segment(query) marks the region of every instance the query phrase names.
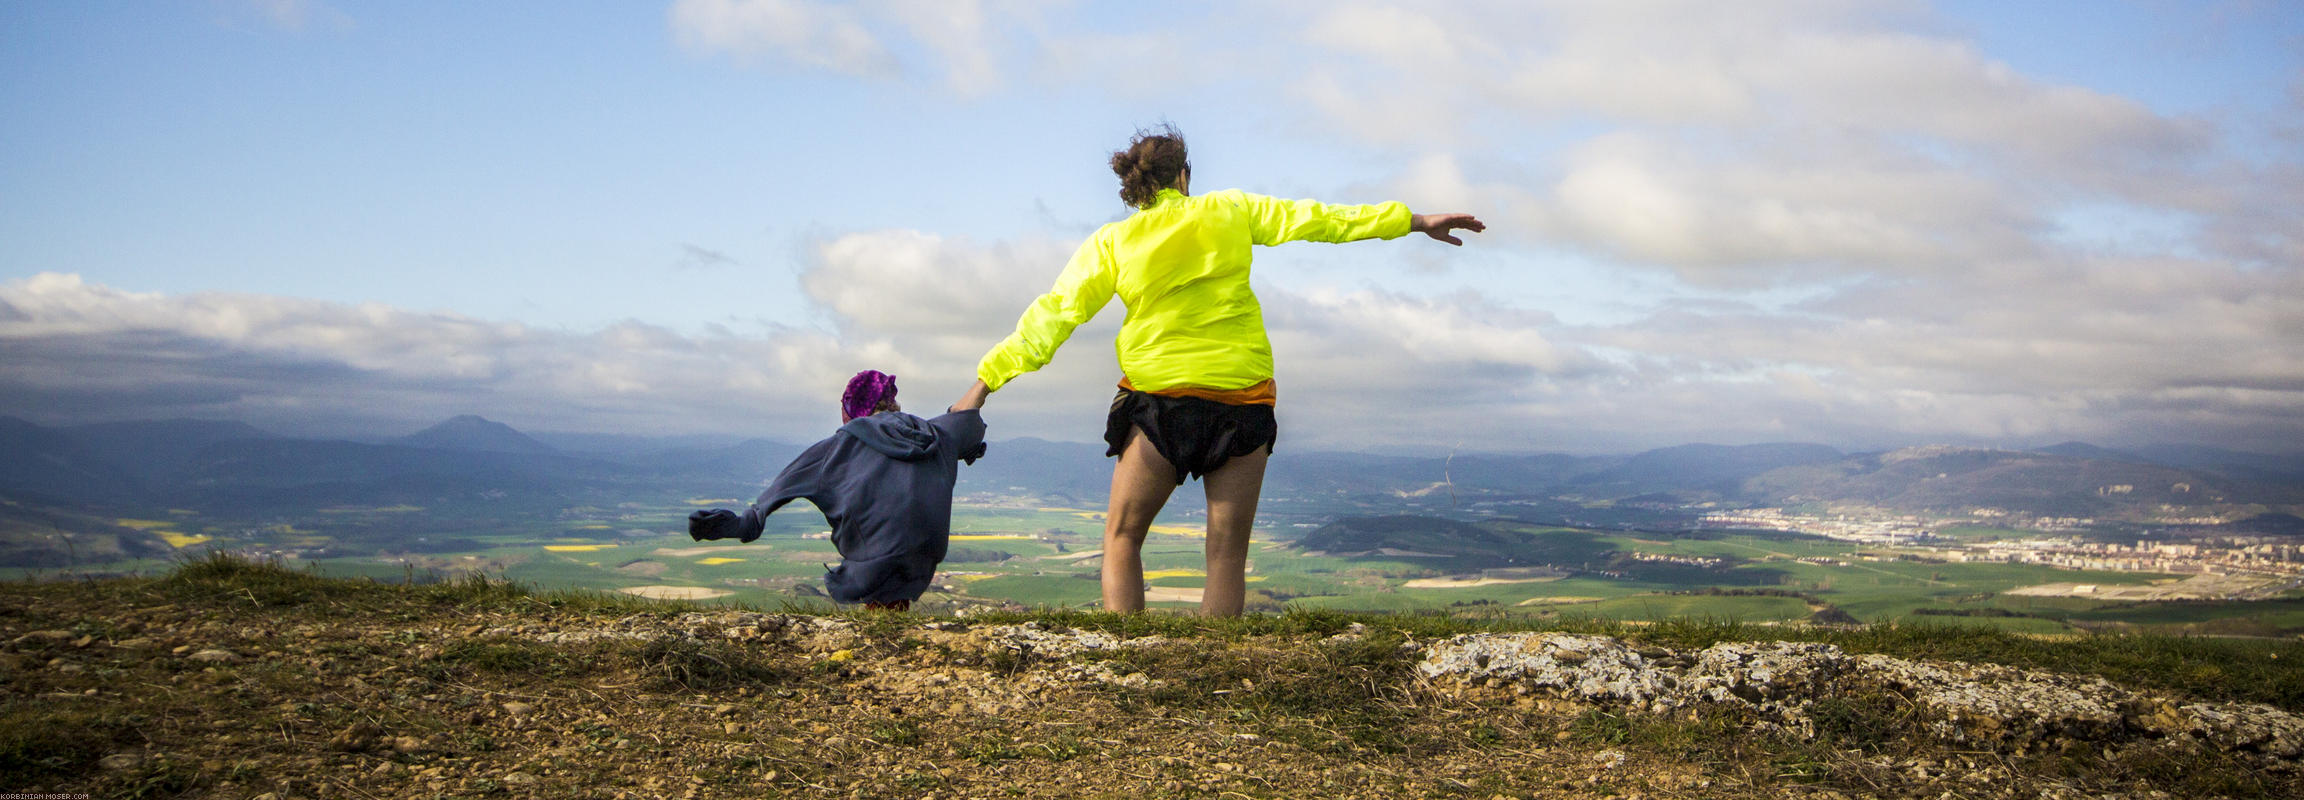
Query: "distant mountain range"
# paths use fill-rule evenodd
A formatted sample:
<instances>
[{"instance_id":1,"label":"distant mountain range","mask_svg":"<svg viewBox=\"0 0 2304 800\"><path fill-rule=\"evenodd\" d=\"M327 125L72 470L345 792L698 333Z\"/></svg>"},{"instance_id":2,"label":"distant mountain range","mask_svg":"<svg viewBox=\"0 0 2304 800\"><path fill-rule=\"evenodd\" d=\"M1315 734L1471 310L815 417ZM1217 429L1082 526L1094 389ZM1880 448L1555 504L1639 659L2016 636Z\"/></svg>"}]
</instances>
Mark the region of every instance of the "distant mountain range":
<instances>
[{"instance_id":1,"label":"distant mountain range","mask_svg":"<svg viewBox=\"0 0 2304 800\"><path fill-rule=\"evenodd\" d=\"M417 433L396 440L397 444L423 448L533 454L554 453L556 449L532 438L507 425L472 415L459 415Z\"/></svg>"},{"instance_id":2,"label":"distant mountain range","mask_svg":"<svg viewBox=\"0 0 2304 800\"><path fill-rule=\"evenodd\" d=\"M613 445L599 450L564 449L478 416L459 416L408 436L362 442L285 438L239 422L172 420L52 428L0 417L0 499L54 508L174 508L237 512L401 503L437 506L485 496L494 507L549 508L575 502L616 502L640 489L724 498L747 496L799 451L800 445L757 439L718 444L696 437L650 441L637 437L562 437L561 441ZM1558 497L1585 503L1776 505L1815 503L1939 513L1990 507L2025 515L2106 516L2139 509L2304 503L2304 459L2185 446L2113 451L2075 442L2029 451L1933 446L1854 455L1815 444L1684 445L1619 456L1465 454L1439 458L1283 450L1271 461L1266 496L1449 496L1462 501ZM961 494L1031 495L1053 505L1101 506L1111 471L1102 445L1019 439L992 443L987 459L962 470Z\"/></svg>"},{"instance_id":3,"label":"distant mountain range","mask_svg":"<svg viewBox=\"0 0 2304 800\"><path fill-rule=\"evenodd\" d=\"M610 454L562 451L507 426L475 416L459 416L408 436L365 442L281 437L238 422L178 420L51 428L0 416L0 497L58 504L237 510L341 504L426 503L481 494L550 503L635 485L676 487L694 483L748 485L780 468L799 448L765 440L738 441L725 445Z\"/></svg>"},{"instance_id":4,"label":"distant mountain range","mask_svg":"<svg viewBox=\"0 0 2304 800\"><path fill-rule=\"evenodd\" d=\"M1897 510L1959 513L1982 507L2029 514L2080 517L2111 515L2132 507L2196 507L2304 502L2295 479L2281 479L2244 464L2188 469L2154 463L2084 445L2068 444L2034 452L1939 446L1907 448L1883 453L1854 455L1828 462L1785 467L1758 474L1745 483L1746 496L1786 503L1861 504Z\"/></svg>"}]
</instances>

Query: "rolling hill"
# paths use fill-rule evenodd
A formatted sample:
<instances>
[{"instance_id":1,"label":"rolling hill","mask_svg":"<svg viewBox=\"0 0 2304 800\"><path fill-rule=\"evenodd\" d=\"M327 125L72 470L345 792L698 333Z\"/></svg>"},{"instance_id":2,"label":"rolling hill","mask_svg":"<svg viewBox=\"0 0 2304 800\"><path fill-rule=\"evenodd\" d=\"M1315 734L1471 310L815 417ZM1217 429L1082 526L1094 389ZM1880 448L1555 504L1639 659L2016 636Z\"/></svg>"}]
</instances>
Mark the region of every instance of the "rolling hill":
<instances>
[{"instance_id":1,"label":"rolling hill","mask_svg":"<svg viewBox=\"0 0 2304 800\"><path fill-rule=\"evenodd\" d=\"M1744 481L1740 493L1747 501L1764 504L1864 505L1901 511L1962 513L1981 507L2034 515L2089 517L2162 507L2203 507L2233 504L2279 504L2304 502L2298 488L2238 480L2207 472L2132 461L2064 454L2075 451L2067 446L2056 452L1931 446L1849 456L1836 461L1775 468Z\"/></svg>"},{"instance_id":2,"label":"rolling hill","mask_svg":"<svg viewBox=\"0 0 2304 800\"><path fill-rule=\"evenodd\" d=\"M1980 507L2036 516L2138 518L2191 508L2221 514L2293 513L2304 500L2304 477L2282 479L2283 457L2170 447L2195 466L2156 463L2142 454L2070 443L2033 451L1934 446L1852 455L1814 444L1783 443L1736 446L1694 444L1612 456L1464 454L1436 458L1377 454L1285 451L1272 461L1264 494L1274 498L1326 498L1367 516L1436 499L1453 507L1489 502L1509 503L1525 521L1606 527L1628 524L1672 526L1674 511L1708 503L1718 507L1799 505L1856 506L1918 514L1964 514ZM760 439L697 447L698 437L661 440L665 447L649 449L643 437L619 437L613 451L560 451L505 424L461 415L412 434L360 442L282 437L236 421L169 420L48 428L20 419L0 418L0 499L64 527L117 536L106 520L184 509L251 521L335 506L422 506L482 515L623 502L638 496L744 497L783 467L801 446ZM959 496L1091 509L1103 504L1111 470L1101 444L1018 439L993 442L988 457L960 472ZM1478 549L1492 533L1464 528L1435 534ZM1346 552L1365 548L1348 543L1363 530L1327 531ZM1184 511L1198 505L1200 492L1188 486L1173 501ZM1438 540L1397 549L1453 553Z\"/></svg>"}]
</instances>

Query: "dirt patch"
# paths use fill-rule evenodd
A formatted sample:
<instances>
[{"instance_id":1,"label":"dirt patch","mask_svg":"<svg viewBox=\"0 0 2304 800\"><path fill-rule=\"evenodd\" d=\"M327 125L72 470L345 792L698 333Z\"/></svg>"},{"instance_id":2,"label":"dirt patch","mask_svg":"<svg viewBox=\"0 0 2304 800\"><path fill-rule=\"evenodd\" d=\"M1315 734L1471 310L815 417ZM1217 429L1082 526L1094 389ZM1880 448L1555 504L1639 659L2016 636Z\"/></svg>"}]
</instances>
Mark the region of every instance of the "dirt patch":
<instances>
[{"instance_id":1,"label":"dirt patch","mask_svg":"<svg viewBox=\"0 0 2304 800\"><path fill-rule=\"evenodd\" d=\"M253 568L237 579L0 585L0 774L21 791L113 797L657 797L1220 798L1722 798L1752 800L1950 796L1955 798L2304 796L2294 765L2295 726L2243 730L2254 710L2130 696L2104 684L1969 665L1898 665L1797 642L1674 648L1577 634L1473 635L1418 640L1386 627L1230 636L1214 628L1155 626L1165 637L1031 621L1007 624L871 612L834 617L661 607L626 598L536 597L476 583L391 586ZM1876 692L1813 694L1862 675L1893 678ZM1139 631L1159 615L1113 621ZM1661 699L1672 713L1640 711Z\"/></svg>"},{"instance_id":2,"label":"dirt patch","mask_svg":"<svg viewBox=\"0 0 2304 800\"><path fill-rule=\"evenodd\" d=\"M2179 581L2146 585L2114 585L2079 583L2057 583L2020 587L2002 593L2013 596L2081 597L2107 600L2135 602L2221 599L2245 595L2282 583L2281 578L2253 575L2194 575Z\"/></svg>"},{"instance_id":3,"label":"dirt patch","mask_svg":"<svg viewBox=\"0 0 2304 800\"><path fill-rule=\"evenodd\" d=\"M1148 586L1145 595L1146 602L1175 602L1198 603L1203 600L1203 590L1199 588Z\"/></svg>"},{"instance_id":4,"label":"dirt patch","mask_svg":"<svg viewBox=\"0 0 2304 800\"><path fill-rule=\"evenodd\" d=\"M1468 588L1493 585L1548 582L1558 580L1558 577L1526 578L1497 578L1482 577L1478 578L1428 578L1412 579L1402 584L1403 588Z\"/></svg>"},{"instance_id":5,"label":"dirt patch","mask_svg":"<svg viewBox=\"0 0 2304 800\"><path fill-rule=\"evenodd\" d=\"M663 562L644 560L635 560L618 566L615 570L620 573L642 577L657 577L665 573L668 568Z\"/></svg>"},{"instance_id":6,"label":"dirt patch","mask_svg":"<svg viewBox=\"0 0 2304 800\"><path fill-rule=\"evenodd\" d=\"M1557 604L1561 605L1599 602L1605 598L1586 596L1555 596L1551 597L1539 597L1527 599L1515 605L1523 606Z\"/></svg>"},{"instance_id":7,"label":"dirt patch","mask_svg":"<svg viewBox=\"0 0 2304 800\"><path fill-rule=\"evenodd\" d=\"M623 593L652 599L671 600L702 600L718 598L732 594L728 591L700 587L657 585L628 587L617 590Z\"/></svg>"},{"instance_id":8,"label":"dirt patch","mask_svg":"<svg viewBox=\"0 0 2304 800\"><path fill-rule=\"evenodd\" d=\"M1386 547L1369 550L1357 551L1330 551L1310 550L1304 551L1305 556L1318 557L1357 558L1377 556L1405 558L1450 558L1455 557L1447 554L1422 552Z\"/></svg>"},{"instance_id":9,"label":"dirt patch","mask_svg":"<svg viewBox=\"0 0 2304 800\"><path fill-rule=\"evenodd\" d=\"M679 557L704 556L716 553L744 551L757 551L769 549L771 545L761 544L747 544L745 545L731 545L679 548L663 547L657 549L651 554L660 556Z\"/></svg>"}]
</instances>

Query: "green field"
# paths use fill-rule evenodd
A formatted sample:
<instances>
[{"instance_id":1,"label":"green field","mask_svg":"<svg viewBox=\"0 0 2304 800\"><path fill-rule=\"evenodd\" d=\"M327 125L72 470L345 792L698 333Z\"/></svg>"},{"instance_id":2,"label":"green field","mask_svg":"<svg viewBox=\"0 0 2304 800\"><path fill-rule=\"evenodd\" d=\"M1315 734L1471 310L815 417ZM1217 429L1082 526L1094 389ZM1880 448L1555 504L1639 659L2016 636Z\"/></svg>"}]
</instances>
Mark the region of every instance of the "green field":
<instances>
[{"instance_id":1,"label":"green field","mask_svg":"<svg viewBox=\"0 0 2304 800\"><path fill-rule=\"evenodd\" d=\"M1915 552L1788 534L1762 532L1642 533L1530 526L1491 521L1481 525L1523 537L1513 552L1449 557L1310 555L1292 543L1305 529L1290 522L1325 519L1299 502L1258 533L1251 553L1250 608L1267 611L1288 608L1642 621L1695 618L1765 624L1802 622L1832 610L1861 622L1914 621L2048 634L2099 628L2286 636L2304 631L2304 600L2140 605L2076 598L2007 596L2007 589L2046 583L2139 584L2173 578L2157 574L2071 571L2046 566L1932 561ZM475 572L547 588L699 592L701 597L767 606L820 600L821 574L840 557L823 535L825 521L803 502L771 516L767 531L756 543L692 542L685 534L685 513L713 498L670 498L479 517L471 509L329 508L299 519L227 522L176 511L137 521L184 543L177 559L149 558L79 565L70 569L10 569L0 577L20 579L105 574L158 574L190 554L224 547L327 574L400 582ZM963 505L955 508L953 554L925 602L928 609L982 606L1085 608L1099 604L1098 560L1081 557L1101 547L1102 514L1090 509ZM1164 514L1142 552L1154 607L1186 608L1204 581L1200 515L1188 512ZM1519 566L1550 564L1559 568L1535 579L1513 572L1478 583L1484 569L1506 566L1507 555ZM2003 538L2025 532L1981 528L1946 530L1951 538Z\"/></svg>"}]
</instances>

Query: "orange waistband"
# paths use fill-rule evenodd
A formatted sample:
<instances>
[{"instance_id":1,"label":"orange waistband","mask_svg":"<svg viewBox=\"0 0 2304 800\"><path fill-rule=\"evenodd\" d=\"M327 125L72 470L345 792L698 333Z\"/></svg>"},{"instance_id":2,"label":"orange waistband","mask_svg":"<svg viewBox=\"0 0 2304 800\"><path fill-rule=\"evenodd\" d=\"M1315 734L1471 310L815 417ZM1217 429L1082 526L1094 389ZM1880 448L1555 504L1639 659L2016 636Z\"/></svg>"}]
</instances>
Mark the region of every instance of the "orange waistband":
<instances>
[{"instance_id":1,"label":"orange waistband","mask_svg":"<svg viewBox=\"0 0 2304 800\"><path fill-rule=\"evenodd\" d=\"M1234 389L1215 389L1185 385L1181 385L1145 393L1167 397L1192 397L1232 405L1253 405L1276 406L1276 385L1274 379L1267 379L1251 386ZM1122 390L1138 391L1124 375L1118 385Z\"/></svg>"}]
</instances>

